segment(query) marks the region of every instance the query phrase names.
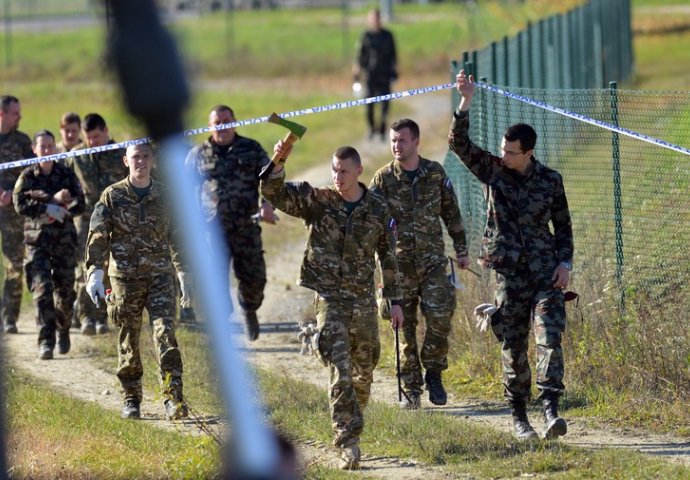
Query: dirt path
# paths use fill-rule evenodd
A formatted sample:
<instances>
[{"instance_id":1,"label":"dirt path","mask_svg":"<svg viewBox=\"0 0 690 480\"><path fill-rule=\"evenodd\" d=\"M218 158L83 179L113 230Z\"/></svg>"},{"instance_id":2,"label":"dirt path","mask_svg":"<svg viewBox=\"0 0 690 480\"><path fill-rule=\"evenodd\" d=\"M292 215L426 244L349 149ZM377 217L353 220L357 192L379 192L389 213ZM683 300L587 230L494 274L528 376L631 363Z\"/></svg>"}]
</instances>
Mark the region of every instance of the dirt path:
<instances>
[{"instance_id":1,"label":"dirt path","mask_svg":"<svg viewBox=\"0 0 690 480\"><path fill-rule=\"evenodd\" d=\"M296 323L311 316L312 292L295 285L305 241L301 238L281 246L280 251L267 251L268 279L265 304L259 312L262 325L262 334L258 341L246 346L249 360L257 365L327 388L327 372L313 357L301 356L296 336ZM57 355L54 361L39 361L36 357L36 333L33 327L33 312L24 312L20 321L20 335L2 335L2 343L11 360L12 366L53 386L56 390L83 400L97 402L104 407L118 412L121 407L119 389L114 372L115 366L106 369L95 365L89 353L89 339L73 334L73 352L65 356ZM607 428L593 422L569 418L569 434L562 440L569 444L587 448L617 447L633 449L690 465L690 443L680 438L621 429ZM446 148L437 138L444 138L450 113L447 93L435 94L401 100L412 112L410 116L420 122L423 138L422 155L442 160ZM408 459L372 456L364 452L362 474L372 478L399 479L425 478L430 480L453 478L443 467L426 465ZM433 407L423 397L423 408L440 413L462 417L489 427L508 432L512 426L504 403L455 398L451 394L447 407ZM171 423L163 419L161 401L146 391L141 413L145 420L162 428L177 429L190 434L199 434L194 421ZM298 445L304 463L334 466L337 461L336 450L328 445L311 443ZM373 400L392 403L398 398L395 378L379 371L375 377L372 393ZM355 145L365 159L388 153L388 144L377 139L363 141ZM329 163L300 174L299 178L318 186L330 182ZM280 225L295 228L299 220L284 218ZM280 234L277 226L264 229L267 236ZM205 417L206 423L218 423L218 417ZM536 410L532 415L535 425L540 425Z\"/></svg>"}]
</instances>

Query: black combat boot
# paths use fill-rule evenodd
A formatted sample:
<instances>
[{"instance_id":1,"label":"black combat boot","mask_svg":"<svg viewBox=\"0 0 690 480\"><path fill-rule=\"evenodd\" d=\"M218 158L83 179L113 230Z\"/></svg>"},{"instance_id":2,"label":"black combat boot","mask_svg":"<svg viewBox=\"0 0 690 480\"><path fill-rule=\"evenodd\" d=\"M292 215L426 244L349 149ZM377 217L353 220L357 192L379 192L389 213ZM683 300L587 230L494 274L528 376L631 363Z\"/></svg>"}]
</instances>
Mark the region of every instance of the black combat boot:
<instances>
[{"instance_id":1,"label":"black combat boot","mask_svg":"<svg viewBox=\"0 0 690 480\"><path fill-rule=\"evenodd\" d=\"M126 398L121 413L121 418L126 419L140 419L140 403L138 400L131 398Z\"/></svg>"},{"instance_id":2,"label":"black combat boot","mask_svg":"<svg viewBox=\"0 0 690 480\"><path fill-rule=\"evenodd\" d=\"M81 331L82 335L88 336L92 336L96 335L96 321L91 318L86 318L84 322L81 325Z\"/></svg>"},{"instance_id":3,"label":"black combat boot","mask_svg":"<svg viewBox=\"0 0 690 480\"><path fill-rule=\"evenodd\" d=\"M97 334L106 334L109 332L109 328L107 322L107 320L97 320L95 326Z\"/></svg>"},{"instance_id":4,"label":"black combat boot","mask_svg":"<svg viewBox=\"0 0 690 480\"><path fill-rule=\"evenodd\" d=\"M53 359L53 347L50 346L46 341L42 341L39 346L39 351L38 355L39 359L44 360L49 360Z\"/></svg>"},{"instance_id":5,"label":"black combat boot","mask_svg":"<svg viewBox=\"0 0 690 480\"><path fill-rule=\"evenodd\" d=\"M248 310L244 312L246 332L247 337L251 341L255 341L259 336L259 331L260 331L258 319L255 311L252 310Z\"/></svg>"},{"instance_id":6,"label":"black combat boot","mask_svg":"<svg viewBox=\"0 0 690 480\"><path fill-rule=\"evenodd\" d=\"M517 438L521 440L528 440L537 439L538 435L529 422L526 409L526 404L523 400L511 401L511 411L513 419L514 431Z\"/></svg>"},{"instance_id":7,"label":"black combat boot","mask_svg":"<svg viewBox=\"0 0 690 480\"><path fill-rule=\"evenodd\" d=\"M361 452L358 442L355 442L351 444L340 449L340 460L338 468L342 470L357 470L360 468Z\"/></svg>"},{"instance_id":8,"label":"black combat boot","mask_svg":"<svg viewBox=\"0 0 690 480\"><path fill-rule=\"evenodd\" d=\"M4 328L4 332L10 334L14 334L18 333L18 330L15 323L13 322L9 322L9 321L5 323Z\"/></svg>"},{"instance_id":9,"label":"black combat boot","mask_svg":"<svg viewBox=\"0 0 690 480\"><path fill-rule=\"evenodd\" d=\"M564 418L559 417L557 412L558 406L558 395L550 395L543 398L543 407L545 423L545 427L544 438L548 440L554 439L567 433L567 423Z\"/></svg>"},{"instance_id":10,"label":"black combat boot","mask_svg":"<svg viewBox=\"0 0 690 480\"><path fill-rule=\"evenodd\" d=\"M432 404L437 405L445 405L447 402L447 394L442 383L441 372L439 371L427 370L425 374L425 381L429 394L429 399Z\"/></svg>"},{"instance_id":11,"label":"black combat boot","mask_svg":"<svg viewBox=\"0 0 690 480\"><path fill-rule=\"evenodd\" d=\"M71 347L71 343L69 331L68 329L64 330L58 330L58 339L57 343L58 347L58 353L63 355L68 353Z\"/></svg>"}]
</instances>

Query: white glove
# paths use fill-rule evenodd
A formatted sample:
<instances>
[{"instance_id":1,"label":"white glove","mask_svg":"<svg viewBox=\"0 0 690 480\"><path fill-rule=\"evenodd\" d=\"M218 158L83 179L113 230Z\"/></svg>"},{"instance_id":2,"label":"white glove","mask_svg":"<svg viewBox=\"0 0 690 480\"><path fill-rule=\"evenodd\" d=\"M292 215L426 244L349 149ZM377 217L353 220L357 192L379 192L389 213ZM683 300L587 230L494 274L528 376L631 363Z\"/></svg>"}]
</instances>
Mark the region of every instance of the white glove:
<instances>
[{"instance_id":1,"label":"white glove","mask_svg":"<svg viewBox=\"0 0 690 480\"><path fill-rule=\"evenodd\" d=\"M46 213L50 219L52 219L62 223L64 220L65 216L69 213L67 209L58 205L48 203L50 204L46 204Z\"/></svg>"},{"instance_id":2,"label":"white glove","mask_svg":"<svg viewBox=\"0 0 690 480\"><path fill-rule=\"evenodd\" d=\"M187 273L185 272L180 272L177 274L179 282L181 294L180 303L181 308L192 308L192 285Z\"/></svg>"},{"instance_id":3,"label":"white glove","mask_svg":"<svg viewBox=\"0 0 690 480\"><path fill-rule=\"evenodd\" d=\"M498 309L495 305L487 303L483 303L474 308L474 313L476 321L476 327L479 331L483 333L487 331L491 324L491 318Z\"/></svg>"},{"instance_id":4,"label":"white glove","mask_svg":"<svg viewBox=\"0 0 690 480\"><path fill-rule=\"evenodd\" d=\"M105 292L103 283L104 271L96 268L89 276L86 286L86 290L92 301L98 306L99 306L100 299L105 299Z\"/></svg>"}]
</instances>

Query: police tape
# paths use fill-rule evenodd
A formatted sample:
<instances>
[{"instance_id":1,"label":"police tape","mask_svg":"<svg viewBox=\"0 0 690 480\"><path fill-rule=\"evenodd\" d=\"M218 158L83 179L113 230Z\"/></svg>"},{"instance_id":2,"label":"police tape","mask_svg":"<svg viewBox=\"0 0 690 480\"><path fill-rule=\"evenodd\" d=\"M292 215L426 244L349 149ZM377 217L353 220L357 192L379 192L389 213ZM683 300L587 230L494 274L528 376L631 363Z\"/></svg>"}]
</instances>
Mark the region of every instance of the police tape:
<instances>
[{"instance_id":1,"label":"police tape","mask_svg":"<svg viewBox=\"0 0 690 480\"><path fill-rule=\"evenodd\" d=\"M386 101L448 89L454 87L455 83L448 83L439 85L412 89L371 97L334 103L326 105L291 111L278 114L283 118L287 118L316 113L320 113L344 109L374 103ZM0 164L0 170L21 167L48 161L63 161L69 158L125 148L135 145L150 143L150 139L145 137L138 139L96 147L78 150L46 156L26 159ZM262 116L219 125L203 127L184 131L181 135L192 136L219 130L263 123L268 122L269 116Z\"/></svg>"},{"instance_id":2,"label":"police tape","mask_svg":"<svg viewBox=\"0 0 690 480\"><path fill-rule=\"evenodd\" d=\"M481 82L476 82L477 86L512 99L602 128L643 141L688 155L690 155L690 149L621 127L617 126L573 112ZM411 89L395 92L389 94L345 101L286 112L279 114L282 118L287 118L311 114L340 110L353 107L393 100L454 88L457 83L446 83L437 85ZM23 167L46 161L63 161L69 158L125 148L134 145L150 143L150 139L145 137L128 141L40 157L20 160L0 164L0 170ZM186 130L182 134L186 136L192 136L219 130L263 123L268 122L269 116L262 116L219 125Z\"/></svg>"}]
</instances>

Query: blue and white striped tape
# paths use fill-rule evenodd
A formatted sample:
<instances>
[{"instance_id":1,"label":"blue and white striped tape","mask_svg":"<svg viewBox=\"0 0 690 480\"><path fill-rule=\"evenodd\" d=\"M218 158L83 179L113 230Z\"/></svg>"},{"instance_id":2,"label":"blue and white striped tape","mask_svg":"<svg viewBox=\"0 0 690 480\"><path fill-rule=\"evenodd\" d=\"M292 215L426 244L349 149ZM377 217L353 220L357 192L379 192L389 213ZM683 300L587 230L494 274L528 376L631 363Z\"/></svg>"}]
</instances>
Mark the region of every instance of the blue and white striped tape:
<instances>
[{"instance_id":1,"label":"blue and white striped tape","mask_svg":"<svg viewBox=\"0 0 690 480\"><path fill-rule=\"evenodd\" d=\"M477 86L512 99L602 128L690 156L690 149L598 120L573 112L481 82L476 82ZM287 118L342 109L435 92L456 87L455 82L437 85L411 89L378 96L351 100L286 112L279 114L282 118ZM21 160L0 164L0 170L14 168L23 167L45 161L57 161L81 155L97 153L150 142L150 138L141 138L123 142L47 156ZM192 136L219 130L263 123L268 121L269 116L263 116L210 127L210 126L187 130L183 132L184 136Z\"/></svg>"}]
</instances>

